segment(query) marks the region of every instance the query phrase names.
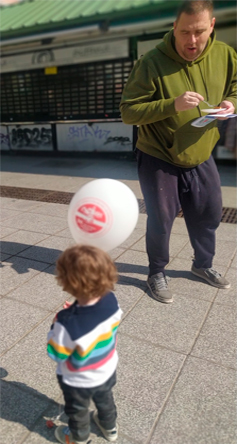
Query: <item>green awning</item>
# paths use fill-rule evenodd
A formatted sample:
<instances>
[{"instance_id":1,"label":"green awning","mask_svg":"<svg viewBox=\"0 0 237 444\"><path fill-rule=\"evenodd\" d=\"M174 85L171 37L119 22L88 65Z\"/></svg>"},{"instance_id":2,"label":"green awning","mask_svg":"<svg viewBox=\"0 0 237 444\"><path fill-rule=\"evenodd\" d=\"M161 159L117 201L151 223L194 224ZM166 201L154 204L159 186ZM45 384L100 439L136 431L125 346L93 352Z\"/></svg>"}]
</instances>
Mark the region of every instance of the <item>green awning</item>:
<instances>
[{"instance_id":1,"label":"green awning","mask_svg":"<svg viewBox=\"0 0 237 444\"><path fill-rule=\"evenodd\" d=\"M101 25L107 23L112 26L115 24L132 23L142 20L158 19L175 15L176 9L182 0L23 0L22 2L8 6L1 7L1 23L0 28L2 41L24 36L39 35L46 32L52 32L75 28L75 29L96 24ZM227 8L233 6L236 2L225 0L216 0L216 8Z\"/></svg>"}]
</instances>

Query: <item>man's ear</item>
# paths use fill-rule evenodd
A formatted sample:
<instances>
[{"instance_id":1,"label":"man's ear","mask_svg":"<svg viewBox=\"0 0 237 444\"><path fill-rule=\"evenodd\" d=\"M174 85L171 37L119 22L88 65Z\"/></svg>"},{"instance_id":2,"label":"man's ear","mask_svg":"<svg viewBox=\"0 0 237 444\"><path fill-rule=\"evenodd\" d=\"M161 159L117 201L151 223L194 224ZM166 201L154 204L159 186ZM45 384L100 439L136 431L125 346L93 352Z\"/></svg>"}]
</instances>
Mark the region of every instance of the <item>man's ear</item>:
<instances>
[{"instance_id":1,"label":"man's ear","mask_svg":"<svg viewBox=\"0 0 237 444\"><path fill-rule=\"evenodd\" d=\"M215 22L216 20L214 16L211 21L211 30L210 35L212 33L214 28Z\"/></svg>"}]
</instances>

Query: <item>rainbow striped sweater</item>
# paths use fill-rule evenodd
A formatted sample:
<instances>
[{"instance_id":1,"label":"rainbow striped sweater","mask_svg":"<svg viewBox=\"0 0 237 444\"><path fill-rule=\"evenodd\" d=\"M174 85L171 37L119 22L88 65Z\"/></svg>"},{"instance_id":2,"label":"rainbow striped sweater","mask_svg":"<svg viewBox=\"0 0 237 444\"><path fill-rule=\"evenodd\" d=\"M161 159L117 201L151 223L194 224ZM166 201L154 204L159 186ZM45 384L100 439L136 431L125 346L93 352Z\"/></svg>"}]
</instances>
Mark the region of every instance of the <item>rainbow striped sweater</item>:
<instances>
[{"instance_id":1,"label":"rainbow striped sweater","mask_svg":"<svg viewBox=\"0 0 237 444\"><path fill-rule=\"evenodd\" d=\"M121 319L122 313L114 293L110 292L93 305L79 306L76 300L69 308L60 311L57 315L57 320L52 326L48 336L47 350L49 357L58 363L57 374L62 375L64 383L71 386L80 387L93 387L98 386L106 382L114 372L117 366L118 358L116 349L117 335L117 329Z\"/></svg>"}]
</instances>

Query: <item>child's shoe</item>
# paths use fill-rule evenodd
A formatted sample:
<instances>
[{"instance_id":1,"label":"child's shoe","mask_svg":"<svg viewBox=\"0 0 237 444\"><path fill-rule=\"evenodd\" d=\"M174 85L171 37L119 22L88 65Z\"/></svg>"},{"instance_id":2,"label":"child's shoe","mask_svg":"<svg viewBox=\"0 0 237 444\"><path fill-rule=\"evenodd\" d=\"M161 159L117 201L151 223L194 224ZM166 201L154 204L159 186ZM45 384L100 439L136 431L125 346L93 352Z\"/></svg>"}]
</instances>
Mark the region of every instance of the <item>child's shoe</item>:
<instances>
[{"instance_id":1,"label":"child's shoe","mask_svg":"<svg viewBox=\"0 0 237 444\"><path fill-rule=\"evenodd\" d=\"M93 419L101 431L103 435L108 441L113 442L117 440L118 436L118 425L116 425L113 429L109 430L103 428L99 421L99 419L96 411L94 411L93 414Z\"/></svg>"},{"instance_id":2,"label":"child's shoe","mask_svg":"<svg viewBox=\"0 0 237 444\"><path fill-rule=\"evenodd\" d=\"M55 429L55 436L61 444L90 444L91 442L91 441L88 437L88 440L86 441L79 441L74 439L71 432L70 431L69 427L64 425L61 425Z\"/></svg>"}]
</instances>

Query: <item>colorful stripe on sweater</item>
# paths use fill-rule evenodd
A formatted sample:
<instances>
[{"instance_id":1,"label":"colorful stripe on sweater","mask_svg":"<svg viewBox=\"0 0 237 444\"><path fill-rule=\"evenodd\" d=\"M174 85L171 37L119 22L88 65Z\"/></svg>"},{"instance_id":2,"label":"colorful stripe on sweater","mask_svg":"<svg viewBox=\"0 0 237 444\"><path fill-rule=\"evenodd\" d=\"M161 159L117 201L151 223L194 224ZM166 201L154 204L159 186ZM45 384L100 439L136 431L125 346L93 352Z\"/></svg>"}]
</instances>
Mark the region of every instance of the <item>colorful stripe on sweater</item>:
<instances>
[{"instance_id":1,"label":"colorful stripe on sweater","mask_svg":"<svg viewBox=\"0 0 237 444\"><path fill-rule=\"evenodd\" d=\"M58 313L57 319L48 335L47 351L50 358L59 363L63 374L73 378L77 375L81 374L83 378L87 377L92 372L96 379L96 371L100 370L100 376L102 367L106 372L106 368L111 369L117 362L116 346L117 340L117 331L121 318L122 312L118 305L116 297L113 293L109 293L97 303L91 306L85 306L81 307L74 304L69 308Z\"/></svg>"}]
</instances>

